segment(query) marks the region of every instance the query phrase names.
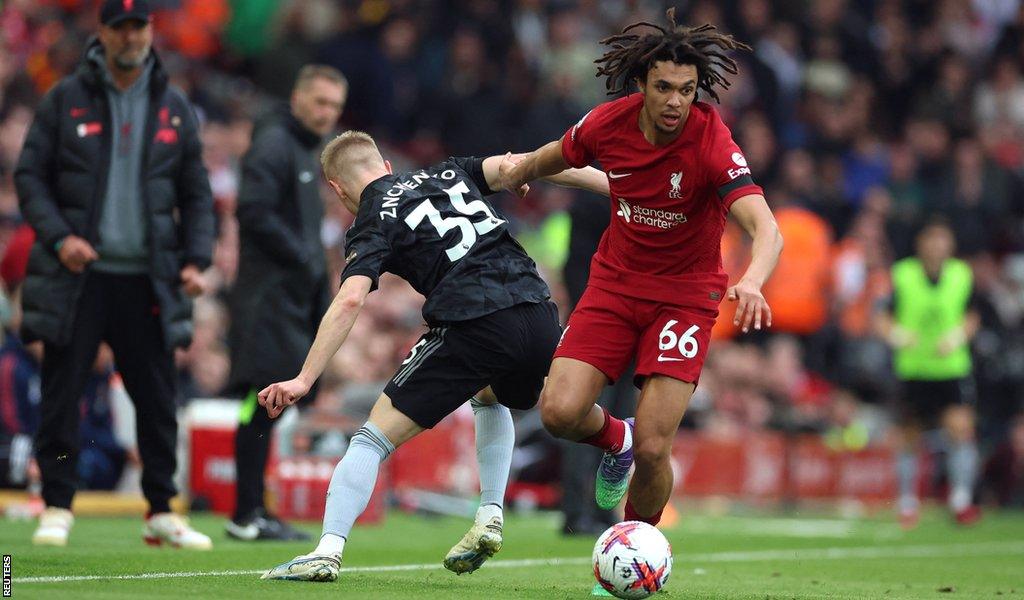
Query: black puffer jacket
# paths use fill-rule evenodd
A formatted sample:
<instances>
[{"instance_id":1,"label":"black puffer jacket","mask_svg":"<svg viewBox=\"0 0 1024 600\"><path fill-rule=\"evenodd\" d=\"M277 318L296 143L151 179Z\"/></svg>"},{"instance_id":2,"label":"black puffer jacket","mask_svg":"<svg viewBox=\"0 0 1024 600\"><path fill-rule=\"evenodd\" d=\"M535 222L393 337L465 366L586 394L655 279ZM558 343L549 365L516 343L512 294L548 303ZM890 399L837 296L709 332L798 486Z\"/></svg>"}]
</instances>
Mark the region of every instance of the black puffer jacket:
<instances>
[{"instance_id":1,"label":"black puffer jacket","mask_svg":"<svg viewBox=\"0 0 1024 600\"><path fill-rule=\"evenodd\" d=\"M321 169L314 153L321 139L300 124L285 106L257 124L249 152L243 159L237 212L240 229L239 269L231 304L232 323L229 338L231 353L231 373L228 391L243 394L253 387L261 388L275 381L287 380L298 374L329 301L326 261L320 234L324 210L319 191Z\"/></svg>"},{"instance_id":2,"label":"black puffer jacket","mask_svg":"<svg viewBox=\"0 0 1024 600\"><path fill-rule=\"evenodd\" d=\"M63 79L42 98L15 170L15 182L22 213L38 236L31 251L23 291L23 334L27 340L41 339L61 346L69 342L84 278L61 265L54 245L71 233L98 245L98 224L106 186L111 151L110 112L100 67L84 58L75 73ZM214 236L214 217L208 175L202 162L198 123L189 101L181 91L168 85L168 78L154 52L141 181L148 230L149 272L158 301L165 343L168 348L190 344L192 301L181 292L179 271L189 263L203 269L210 265ZM94 39L89 49L99 44Z\"/></svg>"}]
</instances>

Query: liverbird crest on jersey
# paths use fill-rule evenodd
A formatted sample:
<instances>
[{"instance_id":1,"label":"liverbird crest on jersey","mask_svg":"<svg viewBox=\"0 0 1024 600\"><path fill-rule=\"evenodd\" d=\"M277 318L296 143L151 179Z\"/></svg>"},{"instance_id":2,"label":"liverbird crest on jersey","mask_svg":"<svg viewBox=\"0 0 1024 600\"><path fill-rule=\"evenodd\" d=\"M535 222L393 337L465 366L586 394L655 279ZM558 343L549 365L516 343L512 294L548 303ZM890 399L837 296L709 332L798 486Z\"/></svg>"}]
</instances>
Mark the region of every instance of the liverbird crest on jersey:
<instances>
[{"instance_id":1,"label":"liverbird crest on jersey","mask_svg":"<svg viewBox=\"0 0 1024 600\"><path fill-rule=\"evenodd\" d=\"M681 198L682 196L680 188L682 177L682 171L671 173L670 180L671 189L668 196L671 198Z\"/></svg>"}]
</instances>

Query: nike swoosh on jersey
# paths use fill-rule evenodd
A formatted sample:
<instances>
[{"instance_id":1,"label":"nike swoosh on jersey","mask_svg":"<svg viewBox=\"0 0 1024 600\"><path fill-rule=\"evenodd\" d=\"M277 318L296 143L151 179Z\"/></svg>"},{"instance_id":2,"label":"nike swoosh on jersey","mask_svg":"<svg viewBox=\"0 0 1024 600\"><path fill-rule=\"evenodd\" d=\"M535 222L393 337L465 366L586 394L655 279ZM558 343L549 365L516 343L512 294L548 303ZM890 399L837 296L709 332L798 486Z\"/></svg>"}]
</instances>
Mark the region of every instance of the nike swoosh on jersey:
<instances>
[{"instance_id":1,"label":"nike swoosh on jersey","mask_svg":"<svg viewBox=\"0 0 1024 600\"><path fill-rule=\"evenodd\" d=\"M682 358L666 357L663 355L659 354L657 361L660 362L681 362L686 360Z\"/></svg>"},{"instance_id":2,"label":"nike swoosh on jersey","mask_svg":"<svg viewBox=\"0 0 1024 600\"><path fill-rule=\"evenodd\" d=\"M609 178L614 179L616 179L626 177L632 175L632 173L618 173L610 172L609 170L608 174Z\"/></svg>"}]
</instances>

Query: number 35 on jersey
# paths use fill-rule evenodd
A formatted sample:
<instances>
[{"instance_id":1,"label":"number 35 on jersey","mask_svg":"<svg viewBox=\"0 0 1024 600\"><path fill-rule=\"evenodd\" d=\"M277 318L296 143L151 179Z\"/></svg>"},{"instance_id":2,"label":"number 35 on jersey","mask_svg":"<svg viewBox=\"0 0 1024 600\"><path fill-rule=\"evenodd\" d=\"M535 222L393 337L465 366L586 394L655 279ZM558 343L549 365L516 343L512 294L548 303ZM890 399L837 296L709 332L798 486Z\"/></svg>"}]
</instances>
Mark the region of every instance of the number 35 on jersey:
<instances>
[{"instance_id":1,"label":"number 35 on jersey","mask_svg":"<svg viewBox=\"0 0 1024 600\"><path fill-rule=\"evenodd\" d=\"M466 204L464 197L469 191L467 184L461 181L450 188L444 189L448 196L452 208L463 216L444 216L430 199L424 200L406 216L405 222L413 231L426 219L441 238L454 229L460 230L460 238L445 251L450 261L454 262L464 257L477 241L478 237L489 233L506 221L497 218L486 204L478 199ZM472 221L468 218L482 213L485 218L479 221Z\"/></svg>"}]
</instances>

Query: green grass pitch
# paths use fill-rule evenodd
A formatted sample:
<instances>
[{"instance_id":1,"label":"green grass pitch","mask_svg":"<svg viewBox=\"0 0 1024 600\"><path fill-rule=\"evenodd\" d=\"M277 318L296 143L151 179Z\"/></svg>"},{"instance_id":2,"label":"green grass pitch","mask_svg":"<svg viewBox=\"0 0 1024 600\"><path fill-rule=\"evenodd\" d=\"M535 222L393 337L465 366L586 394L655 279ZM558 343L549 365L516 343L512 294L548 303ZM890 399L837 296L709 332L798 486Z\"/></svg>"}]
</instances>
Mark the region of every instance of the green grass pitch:
<instances>
[{"instance_id":1,"label":"green grass pitch","mask_svg":"<svg viewBox=\"0 0 1024 600\"><path fill-rule=\"evenodd\" d=\"M588 536L566 538L556 533L557 519L551 516L510 517L506 523L505 548L477 573L457 577L439 566L445 552L462 536L469 520L416 517L391 513L383 526L356 528L346 551L344 571L337 582L330 584L261 581L256 573L312 549L310 543L238 543L225 538L220 517L200 516L193 521L197 528L212 536L216 545L211 553L145 547L140 538L141 518L79 518L66 549L32 547L29 540L35 523L0 521L0 552L13 555L13 598L58 598L62 600L162 598L298 598L577 599L589 599L593 581L589 559L594 539ZM1024 598L1024 513L989 513L978 526L965 530L952 525L944 513L930 512L915 531L904 533L889 519L850 521L820 518L744 517L709 517L685 513L679 525L666 531L676 553L672 577L659 599L922 598ZM317 523L302 526L317 534Z\"/></svg>"}]
</instances>

